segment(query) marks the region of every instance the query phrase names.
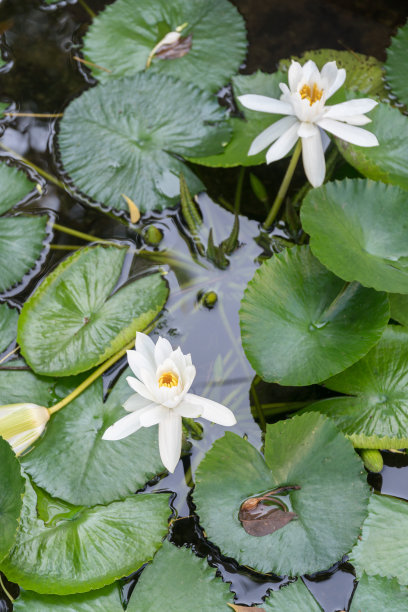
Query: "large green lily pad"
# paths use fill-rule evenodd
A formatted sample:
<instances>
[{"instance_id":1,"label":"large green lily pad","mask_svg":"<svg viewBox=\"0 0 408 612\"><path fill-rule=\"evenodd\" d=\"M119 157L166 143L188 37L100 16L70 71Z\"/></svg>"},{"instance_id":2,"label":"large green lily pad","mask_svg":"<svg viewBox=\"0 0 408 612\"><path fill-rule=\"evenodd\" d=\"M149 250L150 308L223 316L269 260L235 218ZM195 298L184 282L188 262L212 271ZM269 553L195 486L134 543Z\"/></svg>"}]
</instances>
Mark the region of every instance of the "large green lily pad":
<instances>
[{"instance_id":1,"label":"large green lily pad","mask_svg":"<svg viewBox=\"0 0 408 612\"><path fill-rule=\"evenodd\" d=\"M22 507L22 500L25 488L25 481L21 474L21 469L18 461L13 451L8 443L0 437L0 476L1 480L0 495L0 560L6 555L13 544L18 526L20 514Z\"/></svg>"},{"instance_id":2,"label":"large green lily pad","mask_svg":"<svg viewBox=\"0 0 408 612\"><path fill-rule=\"evenodd\" d=\"M127 248L96 246L80 250L60 264L44 281L23 307L18 323L18 340L23 356L35 372L46 375L65 376L80 373L104 361L128 343L134 336L136 331L141 331L156 317L164 305L168 295L167 284L160 273L151 274L123 286L111 296L112 291L119 280Z\"/></svg>"},{"instance_id":3,"label":"large green lily pad","mask_svg":"<svg viewBox=\"0 0 408 612\"><path fill-rule=\"evenodd\" d=\"M359 581L357 588L353 596L350 612L383 612L387 610L392 610L392 612L405 612L408 608L408 588L400 585L396 579L388 579L377 576L368 576L364 573Z\"/></svg>"},{"instance_id":4,"label":"large green lily pad","mask_svg":"<svg viewBox=\"0 0 408 612\"><path fill-rule=\"evenodd\" d=\"M379 339L390 317L387 296L362 287L357 283L347 285L323 266L312 254L307 246L290 248L263 263L247 286L241 305L240 315L242 343L247 357L257 373L266 381L287 385L307 385L322 381L329 376L341 371L362 357Z\"/></svg>"},{"instance_id":5,"label":"large green lily pad","mask_svg":"<svg viewBox=\"0 0 408 612\"><path fill-rule=\"evenodd\" d=\"M315 410L333 418L338 426L351 440L356 447L376 449L395 448L404 448L408 446L408 330L399 326L388 326L379 343L362 359L348 369L324 383L328 388L348 395L324 400L307 407L308 412Z\"/></svg>"},{"instance_id":6,"label":"large green lily pad","mask_svg":"<svg viewBox=\"0 0 408 612\"><path fill-rule=\"evenodd\" d=\"M46 434L31 452L22 459L25 470L30 474L36 484L52 495L77 505L87 505L104 504L124 497L141 488L155 475L164 470L159 453L157 427L143 428L131 436L118 441L102 440L102 435L110 425L126 414L121 404L131 395L132 391L126 381L126 376L130 374L130 370L126 370L108 396L107 400L103 403L103 386L100 378L75 400L54 416L48 425Z\"/></svg>"},{"instance_id":7,"label":"large green lily pad","mask_svg":"<svg viewBox=\"0 0 408 612\"><path fill-rule=\"evenodd\" d=\"M36 493L28 481L20 523L15 544L8 555L1 563L0 567L9 580L19 583L23 588L41 593L65 595L84 592L102 587L136 570L154 556L167 530L167 519L169 515L168 495L160 494L134 495L108 505L89 508L65 504L44 496L40 491Z\"/></svg>"},{"instance_id":8,"label":"large green lily pad","mask_svg":"<svg viewBox=\"0 0 408 612\"><path fill-rule=\"evenodd\" d=\"M405 544L408 536L408 501L386 496L374 495L370 499L368 516L363 526L361 539L352 551L349 559L356 569L357 575L361 575L363 571L370 576L381 576L389 579L396 578L403 585L408 585L408 551Z\"/></svg>"},{"instance_id":9,"label":"large green lily pad","mask_svg":"<svg viewBox=\"0 0 408 612\"><path fill-rule=\"evenodd\" d=\"M315 256L334 273L347 281L357 281L368 287L373 287L379 291L408 293L408 194L398 187L360 179L348 179L329 183L309 192L302 205L301 218L304 229L311 237L310 246Z\"/></svg>"},{"instance_id":10,"label":"large green lily pad","mask_svg":"<svg viewBox=\"0 0 408 612\"><path fill-rule=\"evenodd\" d=\"M14 339L16 338L17 330L18 313L17 309L9 307L7 303L2 303L0 306L0 352L5 350Z\"/></svg>"},{"instance_id":11,"label":"large green lily pad","mask_svg":"<svg viewBox=\"0 0 408 612\"><path fill-rule=\"evenodd\" d=\"M389 297L391 318L398 322L402 325L408 327L408 294L390 294Z\"/></svg>"},{"instance_id":12,"label":"large green lily pad","mask_svg":"<svg viewBox=\"0 0 408 612\"><path fill-rule=\"evenodd\" d=\"M26 365L22 359L14 359L7 362L7 367L14 368L10 370L0 370L0 405L16 403L29 401L38 405L48 407L63 398L55 393L56 380L50 378L38 376L28 370Z\"/></svg>"},{"instance_id":13,"label":"large green lily pad","mask_svg":"<svg viewBox=\"0 0 408 612\"><path fill-rule=\"evenodd\" d=\"M250 566L258 571L292 575L315 572L328 568L350 549L357 539L361 525L366 515L368 492L362 464L350 444L329 419L318 414L305 414L267 427L265 443L265 460L248 442L229 432L215 443L200 464L196 474L196 486L193 496L202 527L210 540L219 547L223 555L235 558L240 564ZM248 498L282 487L301 487L280 498L297 515L297 519L263 537L250 536L241 524L238 515L242 502Z\"/></svg>"},{"instance_id":14,"label":"large green lily pad","mask_svg":"<svg viewBox=\"0 0 408 612\"><path fill-rule=\"evenodd\" d=\"M216 98L192 85L167 76L146 72L124 79L115 79L88 90L68 105L59 126L58 142L63 166L78 189L100 205L118 210L129 210L122 193L130 198L142 212L176 205L179 199L179 174L184 173L190 192L194 194L203 189L202 183L181 160L179 156L204 156L221 152L230 139L230 129L225 119L227 114L217 103Z\"/></svg>"},{"instance_id":15,"label":"large green lily pad","mask_svg":"<svg viewBox=\"0 0 408 612\"><path fill-rule=\"evenodd\" d=\"M2 187L0 199L0 215L6 212L11 208L25 198L34 189L34 185L23 171L15 167L10 166L4 163L0 163L0 183Z\"/></svg>"},{"instance_id":16,"label":"large green lily pad","mask_svg":"<svg viewBox=\"0 0 408 612\"><path fill-rule=\"evenodd\" d=\"M192 551L185 548L178 548L166 540L162 547L155 556L152 564L145 569L135 588L127 608L127 612L178 612L198 609L202 612L231 612L227 604L232 598L229 586L216 576L215 570L209 567L206 560L196 557Z\"/></svg>"},{"instance_id":17,"label":"large green lily pad","mask_svg":"<svg viewBox=\"0 0 408 612\"><path fill-rule=\"evenodd\" d=\"M391 39L391 43L387 50L387 59L385 63L386 76L387 80L391 87L393 93L396 94L400 101L408 107L408 88L405 69L404 68L406 64L408 56L408 22L404 26L399 29L396 36Z\"/></svg>"},{"instance_id":18,"label":"large green lily pad","mask_svg":"<svg viewBox=\"0 0 408 612\"><path fill-rule=\"evenodd\" d=\"M123 608L120 597L118 585L114 584L101 589L95 590L86 593L63 596L53 595L43 595L30 591L25 591L21 589L18 599L13 602L13 610L16 612L117 612L123 612Z\"/></svg>"},{"instance_id":19,"label":"large green lily pad","mask_svg":"<svg viewBox=\"0 0 408 612\"><path fill-rule=\"evenodd\" d=\"M151 0L147 3L136 3L132 0L119 0L109 6L95 18L84 39L84 47L83 52L86 59L109 70L110 73L92 66L93 75L103 82L116 77L129 76L145 69L150 54L167 33L185 25L181 32L183 38L191 37L191 41L187 40L186 52L180 57L174 48L174 56L164 60L158 55L154 56L149 70L173 76L203 88L215 91L225 84L233 74L237 72L246 54L246 38L244 21L234 6L226 0L172 0L171 4L166 0Z\"/></svg>"}]
</instances>

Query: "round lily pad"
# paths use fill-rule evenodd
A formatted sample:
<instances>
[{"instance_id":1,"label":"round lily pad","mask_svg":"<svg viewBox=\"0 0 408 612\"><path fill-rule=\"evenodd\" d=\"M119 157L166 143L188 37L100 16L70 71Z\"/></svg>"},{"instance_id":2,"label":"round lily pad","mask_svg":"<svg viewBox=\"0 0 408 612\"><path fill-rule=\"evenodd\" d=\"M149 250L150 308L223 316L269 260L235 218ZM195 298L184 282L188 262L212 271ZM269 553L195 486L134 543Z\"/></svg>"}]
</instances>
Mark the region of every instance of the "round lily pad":
<instances>
[{"instance_id":1,"label":"round lily pad","mask_svg":"<svg viewBox=\"0 0 408 612\"><path fill-rule=\"evenodd\" d=\"M342 431L348 436L356 447L372 449L403 448L408 447L408 330L399 326L389 326L385 331L380 341L365 357L345 371L326 381L325 386L335 391L347 394L347 396L326 399L307 407L307 411L317 411L331 417Z\"/></svg>"},{"instance_id":2,"label":"round lily pad","mask_svg":"<svg viewBox=\"0 0 408 612\"><path fill-rule=\"evenodd\" d=\"M164 305L168 295L167 284L160 273L151 274L123 286L111 295L121 275L123 264L128 248L97 246L81 249L61 263L44 281L22 308L18 326L18 340L23 356L36 373L48 375L65 376L82 372L104 361L128 343L134 336L136 331L141 331L156 317Z\"/></svg>"},{"instance_id":3,"label":"round lily pad","mask_svg":"<svg viewBox=\"0 0 408 612\"><path fill-rule=\"evenodd\" d=\"M127 608L127 612L178 612L198 609L202 612L231 612L227 604L233 598L228 585L218 578L214 569L209 567L206 560L196 557L192 551L186 548L178 548L166 540L162 547L155 556L152 564L145 569L135 588Z\"/></svg>"},{"instance_id":4,"label":"round lily pad","mask_svg":"<svg viewBox=\"0 0 408 612\"><path fill-rule=\"evenodd\" d=\"M18 313L17 309L9 307L7 303L2 303L0 306L0 352L5 350L14 339L16 338L17 330Z\"/></svg>"},{"instance_id":5,"label":"round lily pad","mask_svg":"<svg viewBox=\"0 0 408 612\"><path fill-rule=\"evenodd\" d=\"M404 26L399 29L396 36L391 39L391 43L387 50L387 59L385 63L386 76L387 80L391 87L393 93L396 94L400 101L408 107L408 87L404 68L406 64L408 55L408 22Z\"/></svg>"},{"instance_id":6,"label":"round lily pad","mask_svg":"<svg viewBox=\"0 0 408 612\"><path fill-rule=\"evenodd\" d=\"M0 259L2 263L0 270L0 293L8 291L23 280L34 268L39 266L41 258L45 256L51 236L48 215L18 215L11 217L0 217Z\"/></svg>"},{"instance_id":7,"label":"round lily pad","mask_svg":"<svg viewBox=\"0 0 408 612\"><path fill-rule=\"evenodd\" d=\"M368 516L363 526L361 539L351 552L350 561L355 566L358 576L364 572L371 576L381 576L389 579L396 578L403 585L408 585L408 551L405 544L408 536L408 502L404 500L375 494L370 499Z\"/></svg>"},{"instance_id":8,"label":"round lily pad","mask_svg":"<svg viewBox=\"0 0 408 612\"><path fill-rule=\"evenodd\" d=\"M293 247L264 262L248 285L241 303L240 317L242 342L246 354L255 371L266 381L287 385L308 385L319 382L344 369L361 358L379 339L388 321L389 311L387 296L365 288L357 283L347 284L324 267L312 254L309 247Z\"/></svg>"},{"instance_id":9,"label":"round lily pad","mask_svg":"<svg viewBox=\"0 0 408 612\"><path fill-rule=\"evenodd\" d=\"M379 142L379 146L369 147L361 147L337 138L335 139L337 147L347 162L367 178L397 185L408 190L408 166L406 162L408 154L408 117L404 115L397 109L385 103L380 103L367 115L372 121L363 128L375 134Z\"/></svg>"},{"instance_id":10,"label":"round lily pad","mask_svg":"<svg viewBox=\"0 0 408 612\"><path fill-rule=\"evenodd\" d=\"M46 435L36 444L35 449L21 459L25 469L30 474L35 483L52 495L77 505L87 505L104 504L124 497L142 488L155 475L164 470L159 453L157 427L143 428L129 437L116 441L101 440L107 428L126 414L121 404L133 393L126 381L126 377L131 371L126 370L108 396L107 400L103 403L103 386L100 378L76 399L53 417L47 428Z\"/></svg>"},{"instance_id":11,"label":"round lily pad","mask_svg":"<svg viewBox=\"0 0 408 612\"><path fill-rule=\"evenodd\" d=\"M43 595L30 591L25 591L20 588L20 595L13 603L13 608L14 612L56 612L123 612L123 608L120 597L119 589L117 584L113 584L101 589L91 591L86 593L62 596L54 595Z\"/></svg>"},{"instance_id":12,"label":"round lily pad","mask_svg":"<svg viewBox=\"0 0 408 612\"><path fill-rule=\"evenodd\" d=\"M6 555L13 544L18 526L20 514L22 507L22 498L24 493L25 481L21 474L21 470L20 465L15 455L9 444L0 436L0 476L1 480L0 497L0 561Z\"/></svg>"},{"instance_id":13,"label":"round lily pad","mask_svg":"<svg viewBox=\"0 0 408 612\"><path fill-rule=\"evenodd\" d=\"M270 595L265 600L261 605L265 612L322 612L322 608L318 604L300 578L293 583L283 586L277 591L271 591Z\"/></svg>"},{"instance_id":14,"label":"round lily pad","mask_svg":"<svg viewBox=\"0 0 408 612\"><path fill-rule=\"evenodd\" d=\"M408 294L389 294L390 310L391 318L398 322L402 325L408 327Z\"/></svg>"},{"instance_id":15,"label":"round lily pad","mask_svg":"<svg viewBox=\"0 0 408 612\"><path fill-rule=\"evenodd\" d=\"M392 610L392 612L405 612L408 608L408 588L400 585L396 579L389 579L376 576L368 576L364 573L359 581L356 591L354 593L350 609L350 612L383 612L387 610Z\"/></svg>"},{"instance_id":16,"label":"round lily pad","mask_svg":"<svg viewBox=\"0 0 408 612\"><path fill-rule=\"evenodd\" d=\"M58 143L63 166L78 189L100 205L118 210L129 210L123 194L131 199L142 212L176 205L180 197L179 176L182 172L192 195L203 189L202 183L182 161L179 156L204 156L221 152L230 139L230 129L225 119L227 114L217 103L216 97L191 85L168 76L146 72L125 79L115 79L88 90L68 105L59 126Z\"/></svg>"},{"instance_id":17,"label":"round lily pad","mask_svg":"<svg viewBox=\"0 0 408 612\"><path fill-rule=\"evenodd\" d=\"M7 366L12 367L12 370L0 370L0 396L2 405L22 402L26 402L28 397L30 402L34 403L38 405L48 407L62 398L55 395L55 390L56 380L45 377L41 377L26 369L26 365L22 359L15 359L7 362Z\"/></svg>"},{"instance_id":18,"label":"round lily pad","mask_svg":"<svg viewBox=\"0 0 408 612\"><path fill-rule=\"evenodd\" d=\"M108 505L89 508L67 505L57 500L44 498L40 491L36 493L28 481L20 523L15 543L8 556L2 561L0 568L9 580L19 583L23 588L41 593L65 595L84 592L102 587L136 570L153 557L167 531L167 519L169 515L168 495L160 494L135 495Z\"/></svg>"},{"instance_id":19,"label":"round lily pad","mask_svg":"<svg viewBox=\"0 0 408 612\"><path fill-rule=\"evenodd\" d=\"M210 540L219 547L223 555L235 558L240 564L252 567L259 572L296 575L324 570L341 558L356 543L361 524L365 518L369 493L362 464L351 444L336 428L331 420L319 414L305 414L267 427L265 443L265 460L250 443L230 432L216 442L199 465L196 475L196 485L193 496L202 527ZM287 493L279 498L297 517L282 527L262 537L248 535L239 519L239 512L242 503L249 498L257 497L283 487Z\"/></svg>"},{"instance_id":20,"label":"round lily pad","mask_svg":"<svg viewBox=\"0 0 408 612\"><path fill-rule=\"evenodd\" d=\"M398 187L360 179L347 179L326 184L309 192L302 205L301 216L303 227L311 236L310 245L315 256L334 273L348 281L357 281L368 287L373 287L379 291L408 293L408 222L407 193Z\"/></svg>"},{"instance_id":21,"label":"round lily pad","mask_svg":"<svg viewBox=\"0 0 408 612\"><path fill-rule=\"evenodd\" d=\"M29 180L26 174L21 170L16 167L10 166L4 163L0 163L0 183L2 187L2 190L0 198L0 214L2 214L23 200L27 195L33 191L34 187L33 182Z\"/></svg>"}]
</instances>

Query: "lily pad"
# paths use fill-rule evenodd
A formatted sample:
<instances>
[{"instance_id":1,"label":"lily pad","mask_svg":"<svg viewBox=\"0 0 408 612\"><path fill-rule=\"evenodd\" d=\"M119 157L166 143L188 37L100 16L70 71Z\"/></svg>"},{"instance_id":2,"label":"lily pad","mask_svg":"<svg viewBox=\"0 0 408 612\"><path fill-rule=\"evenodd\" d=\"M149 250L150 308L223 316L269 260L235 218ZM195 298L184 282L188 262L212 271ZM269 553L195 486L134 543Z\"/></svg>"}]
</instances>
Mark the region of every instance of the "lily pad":
<instances>
[{"instance_id":1,"label":"lily pad","mask_svg":"<svg viewBox=\"0 0 408 612\"><path fill-rule=\"evenodd\" d=\"M392 610L392 612L405 612L408 608L408 588L400 585L396 579L388 579L377 576L368 576L364 573L359 582L351 603L350 612L383 612L386 610Z\"/></svg>"},{"instance_id":2,"label":"lily pad","mask_svg":"<svg viewBox=\"0 0 408 612\"><path fill-rule=\"evenodd\" d=\"M406 74L404 70L408 55L408 22L404 26L399 29L396 36L391 39L391 43L387 50L387 59L385 63L386 76L387 80L391 87L393 93L396 94L400 101L408 107L408 86L406 80Z\"/></svg>"},{"instance_id":3,"label":"lily pad","mask_svg":"<svg viewBox=\"0 0 408 612\"><path fill-rule=\"evenodd\" d=\"M43 595L30 591L20 590L20 595L13 603L13 608L14 612L52 612L123 612L123 608L117 583L101 589L95 590L87 593L63 596L51 595Z\"/></svg>"},{"instance_id":4,"label":"lily pad","mask_svg":"<svg viewBox=\"0 0 408 612\"><path fill-rule=\"evenodd\" d=\"M18 341L24 358L36 373L57 376L66 376L85 371L104 361L128 343L134 336L136 331L141 331L156 317L164 305L168 295L167 285L160 273L151 274L123 286L112 295L111 294L120 278L127 248L97 246L81 249L61 263L44 281L22 308L18 326Z\"/></svg>"},{"instance_id":5,"label":"lily pad","mask_svg":"<svg viewBox=\"0 0 408 612\"><path fill-rule=\"evenodd\" d=\"M102 587L134 571L151 559L159 547L167 529L167 519L169 515L168 496L163 494L135 495L118 502L91 508L77 507L45 499L40 491L36 494L32 486L27 482L20 525L14 546L7 557L2 561L0 567L9 580L19 583L23 588L41 593L65 595L84 592ZM38 517L37 503L42 512Z\"/></svg>"},{"instance_id":6,"label":"lily pad","mask_svg":"<svg viewBox=\"0 0 408 612\"><path fill-rule=\"evenodd\" d=\"M108 7L95 18L84 39L83 53L86 59L110 71L102 70L92 66L92 73L102 82L116 77L129 76L145 69L149 56L153 50L162 40L166 34L183 26L180 33L183 38L191 37L191 48L179 58L176 53L173 59L162 59L160 53L154 56L149 70L173 76L203 88L215 91L227 82L232 74L236 73L245 57L247 45L244 20L234 6L226 0L172 0L171 6L167 0L151 0L147 3L138 4L131 0L118 0Z\"/></svg>"},{"instance_id":7,"label":"lily pad","mask_svg":"<svg viewBox=\"0 0 408 612\"><path fill-rule=\"evenodd\" d=\"M186 548L178 548L166 540L162 547L155 556L152 564L145 569L135 588L127 608L127 612L178 612L198 609L202 612L226 612L230 610L227 604L232 598L228 585L218 578L214 569L209 567L206 560L196 557L192 551Z\"/></svg>"},{"instance_id":8,"label":"lily pad","mask_svg":"<svg viewBox=\"0 0 408 612\"><path fill-rule=\"evenodd\" d=\"M379 142L379 146L369 147L361 147L342 140L338 138L335 139L337 147L347 162L367 178L397 185L408 190L408 166L406 162L408 154L408 117L404 115L396 108L384 103L380 103L368 114L372 122L363 127L375 134Z\"/></svg>"},{"instance_id":9,"label":"lily pad","mask_svg":"<svg viewBox=\"0 0 408 612\"><path fill-rule=\"evenodd\" d=\"M16 337L17 331L18 311L14 308L9 307L7 303L2 303L0 306L0 352L5 350L9 345Z\"/></svg>"},{"instance_id":10,"label":"lily pad","mask_svg":"<svg viewBox=\"0 0 408 612\"><path fill-rule=\"evenodd\" d=\"M408 445L408 330L399 326L389 326L385 331L379 343L362 359L348 369L324 383L327 388L349 395L323 400L307 407L307 411L317 411L331 417L342 431L348 436L356 447L371 449L404 448Z\"/></svg>"},{"instance_id":11,"label":"lily pad","mask_svg":"<svg viewBox=\"0 0 408 612\"><path fill-rule=\"evenodd\" d=\"M102 380L98 379L75 400L54 416L48 425L46 434L30 453L22 458L23 465L36 484L52 495L77 505L87 505L104 504L124 497L142 488L155 475L164 470L159 456L157 427L143 428L131 436L119 441L110 441L102 440L102 436L106 429L125 414L122 404L133 393L125 379L131 372L127 369L110 393L105 403L103 401L103 389Z\"/></svg>"},{"instance_id":12,"label":"lily pad","mask_svg":"<svg viewBox=\"0 0 408 612\"><path fill-rule=\"evenodd\" d=\"M283 586L277 591L272 591L265 601L262 605L264 612L322 612L322 608L318 605L316 601L302 581L299 578L296 582Z\"/></svg>"},{"instance_id":13,"label":"lily pad","mask_svg":"<svg viewBox=\"0 0 408 612\"><path fill-rule=\"evenodd\" d=\"M0 271L0 293L6 292L22 281L25 276L40 262L40 257L45 255L47 251L47 245L51 237L48 215L18 215L11 217L0 217L0 259L2 263Z\"/></svg>"},{"instance_id":14,"label":"lily pad","mask_svg":"<svg viewBox=\"0 0 408 612\"><path fill-rule=\"evenodd\" d=\"M408 294L390 294L389 297L391 318L398 322L402 325L408 327Z\"/></svg>"},{"instance_id":15,"label":"lily pad","mask_svg":"<svg viewBox=\"0 0 408 612\"><path fill-rule=\"evenodd\" d=\"M301 218L304 229L311 236L310 245L315 256L331 271L347 281L357 281L367 287L373 287L377 290L404 293L408 293L408 222L407 193L398 187L360 179L347 179L326 184L309 192L302 205Z\"/></svg>"},{"instance_id":16,"label":"lily pad","mask_svg":"<svg viewBox=\"0 0 408 612\"><path fill-rule=\"evenodd\" d=\"M230 129L225 119L227 114L218 105L214 96L191 85L167 76L146 72L124 79L115 79L88 90L68 105L59 126L58 142L63 166L77 188L100 205L118 210L129 210L122 193L132 200L142 212L176 205L180 197L179 176L182 172L192 195L203 189L202 183L182 161L179 156L204 156L221 152L230 139Z\"/></svg>"},{"instance_id":17,"label":"lily pad","mask_svg":"<svg viewBox=\"0 0 408 612\"><path fill-rule=\"evenodd\" d=\"M20 359L15 359L7 362L7 366L14 368L13 370L0 370L0 405L24 402L29 398L29 401L38 405L48 407L62 398L55 395L55 389L56 381L50 378L42 377L36 375L31 371L21 368L26 368L24 361Z\"/></svg>"},{"instance_id":18,"label":"lily pad","mask_svg":"<svg viewBox=\"0 0 408 612\"><path fill-rule=\"evenodd\" d=\"M376 575L388 578L397 578L400 584L408 585L408 552L405 543L408 536L408 504L405 500L379 495L372 495L369 505L369 514L363 526L361 539L351 552L350 561L355 567L358 576L364 572L371 576Z\"/></svg>"},{"instance_id":19,"label":"lily pad","mask_svg":"<svg viewBox=\"0 0 408 612\"><path fill-rule=\"evenodd\" d=\"M222 554L236 559L238 563L255 568L258 572L296 575L324 570L341 558L357 540L361 524L366 515L368 492L362 464L350 444L329 419L318 414L305 414L267 427L265 443L265 461L254 447L237 435L227 432L224 437L216 441L199 466L196 475L196 485L193 495L200 521L209 539L220 548ZM263 537L254 537L246 533L238 518L240 506L244 500L282 486L289 488L288 493L280 498L299 517L276 531ZM294 491L293 486L301 487Z\"/></svg>"},{"instance_id":20,"label":"lily pad","mask_svg":"<svg viewBox=\"0 0 408 612\"><path fill-rule=\"evenodd\" d=\"M247 156L252 142L261 132L278 120L282 118L282 115L265 113L248 110L239 103L237 97L246 94L257 94L280 99L281 91L278 83L287 82L287 76L281 72L269 74L258 71L251 75L238 75L232 78L233 89L237 107L242 114L244 118L232 117L229 121L232 131L232 139L221 154L204 157L188 157L189 161L205 166L216 167L253 166L265 163L265 150L256 155Z\"/></svg>"},{"instance_id":21,"label":"lily pad","mask_svg":"<svg viewBox=\"0 0 408 612\"><path fill-rule=\"evenodd\" d=\"M34 186L33 182L29 180L26 174L21 170L15 167L10 166L4 163L0 163L0 183L2 187L2 192L0 198L0 215L7 211L26 197L30 193L33 191Z\"/></svg>"},{"instance_id":22,"label":"lily pad","mask_svg":"<svg viewBox=\"0 0 408 612\"><path fill-rule=\"evenodd\" d=\"M287 385L309 385L324 380L330 376L341 371L364 356L378 341L388 321L389 311L387 296L365 288L357 283L347 285L323 266L312 254L309 247L293 247L264 262L248 285L241 303L240 317L242 342L246 354L255 371L266 381Z\"/></svg>"},{"instance_id":23,"label":"lily pad","mask_svg":"<svg viewBox=\"0 0 408 612\"><path fill-rule=\"evenodd\" d=\"M25 482L21 474L21 470L20 465L16 457L9 444L0 437L0 476L1 480L0 497L0 560L6 555L13 544L18 526L20 514L22 507L22 500L24 492Z\"/></svg>"}]
</instances>

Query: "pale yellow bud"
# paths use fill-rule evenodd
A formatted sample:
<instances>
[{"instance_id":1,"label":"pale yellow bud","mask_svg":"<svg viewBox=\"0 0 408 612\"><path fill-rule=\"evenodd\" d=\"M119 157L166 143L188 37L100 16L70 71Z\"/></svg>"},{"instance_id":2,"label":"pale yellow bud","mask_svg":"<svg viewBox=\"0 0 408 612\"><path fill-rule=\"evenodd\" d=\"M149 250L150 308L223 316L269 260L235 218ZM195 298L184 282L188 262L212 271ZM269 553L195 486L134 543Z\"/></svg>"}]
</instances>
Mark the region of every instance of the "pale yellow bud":
<instances>
[{"instance_id":1,"label":"pale yellow bud","mask_svg":"<svg viewBox=\"0 0 408 612\"><path fill-rule=\"evenodd\" d=\"M30 403L18 403L14 404L0 406L0 435L9 442L17 456L37 440L44 430L49 419L49 411L44 407Z\"/></svg>"}]
</instances>

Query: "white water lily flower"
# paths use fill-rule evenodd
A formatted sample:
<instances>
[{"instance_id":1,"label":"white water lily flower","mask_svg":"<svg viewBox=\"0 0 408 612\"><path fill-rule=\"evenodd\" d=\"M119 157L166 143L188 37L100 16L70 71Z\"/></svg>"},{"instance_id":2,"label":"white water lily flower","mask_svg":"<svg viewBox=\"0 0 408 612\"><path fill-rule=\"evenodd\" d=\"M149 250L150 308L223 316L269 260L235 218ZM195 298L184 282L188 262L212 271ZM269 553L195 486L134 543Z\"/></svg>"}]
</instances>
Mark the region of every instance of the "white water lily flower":
<instances>
[{"instance_id":1,"label":"white water lily flower","mask_svg":"<svg viewBox=\"0 0 408 612\"><path fill-rule=\"evenodd\" d=\"M19 455L36 441L43 432L50 417L49 412L45 407L30 403L18 403L14 404L0 406L0 434L11 446L16 454Z\"/></svg>"},{"instance_id":2,"label":"white water lily flower","mask_svg":"<svg viewBox=\"0 0 408 612\"><path fill-rule=\"evenodd\" d=\"M375 135L359 127L372 121L363 114L375 108L377 102L368 98L355 99L330 106L326 105L326 101L343 85L346 77L345 69L338 69L335 61L327 62L320 71L311 59L302 66L293 60L288 72L289 87L284 83L279 83L282 94L279 100L262 95L248 94L237 97L239 102L248 109L275 114L282 114L286 116L269 126L254 139L247 155L254 155L271 145L266 154L267 163L281 159L291 150L300 137L302 141L302 154L305 173L311 184L315 187L322 185L325 175L325 164L323 138L328 139L323 130L350 143L364 147L375 146L379 144Z\"/></svg>"},{"instance_id":3,"label":"white water lily flower","mask_svg":"<svg viewBox=\"0 0 408 612\"><path fill-rule=\"evenodd\" d=\"M147 335L137 331L135 350L127 351L129 365L136 377L127 377L128 384L136 393L130 396L123 406L130 414L122 418L106 430L103 436L104 440L118 440L128 436L143 427L159 424L159 445L160 455L163 465L173 473L180 457L182 440L182 417L194 418L201 417L224 426L233 426L236 420L231 410L217 402L189 393L190 388L195 377L196 370L192 363L190 354L184 355L180 348L173 350L169 341L160 337L155 345Z\"/></svg>"}]
</instances>

